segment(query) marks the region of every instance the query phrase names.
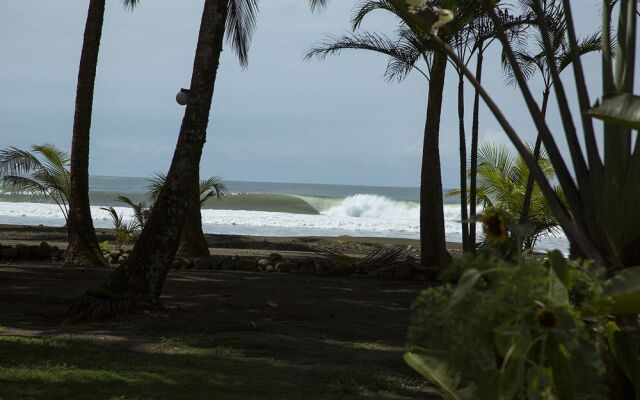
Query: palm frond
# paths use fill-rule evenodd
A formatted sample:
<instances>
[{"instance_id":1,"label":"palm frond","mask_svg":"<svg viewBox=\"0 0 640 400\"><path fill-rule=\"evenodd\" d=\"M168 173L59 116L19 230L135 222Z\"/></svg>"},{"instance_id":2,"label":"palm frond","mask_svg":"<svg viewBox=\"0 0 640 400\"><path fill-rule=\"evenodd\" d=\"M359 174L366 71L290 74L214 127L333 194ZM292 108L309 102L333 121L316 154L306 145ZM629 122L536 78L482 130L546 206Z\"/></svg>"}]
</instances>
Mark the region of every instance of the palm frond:
<instances>
[{"instance_id":1,"label":"palm frond","mask_svg":"<svg viewBox=\"0 0 640 400\"><path fill-rule=\"evenodd\" d=\"M154 204L157 200L163 187L167 177L167 173L156 173L150 178L148 178L149 183L147 187L149 197L151 204Z\"/></svg>"},{"instance_id":2,"label":"palm frond","mask_svg":"<svg viewBox=\"0 0 640 400\"><path fill-rule=\"evenodd\" d=\"M226 32L227 40L238 57L240 64L245 68L248 64L248 52L251 40L256 27L258 8L258 0L229 0L228 10L226 24Z\"/></svg>"},{"instance_id":3,"label":"palm frond","mask_svg":"<svg viewBox=\"0 0 640 400\"><path fill-rule=\"evenodd\" d=\"M139 5L140 1L141 0L122 0L123 5L126 10L132 11Z\"/></svg>"},{"instance_id":4,"label":"palm frond","mask_svg":"<svg viewBox=\"0 0 640 400\"><path fill-rule=\"evenodd\" d=\"M338 54L345 49L362 50L366 50L385 55L390 57L385 73L388 80L396 79L401 81L415 66L416 62L420 59L422 52L416 45L415 38L411 38L409 34L405 32L396 41L386 36L375 33L364 32L357 34L348 34L341 37L329 37L316 47L309 50L305 56L305 59L318 58L322 60L328 56Z\"/></svg>"},{"instance_id":5,"label":"palm frond","mask_svg":"<svg viewBox=\"0 0 640 400\"><path fill-rule=\"evenodd\" d=\"M365 18L371 12L380 10L384 11L388 11L402 19L401 15L398 15L398 8L394 4L387 0L366 0L358 4L353 14L351 19L352 23L352 30L357 30L362 24Z\"/></svg>"},{"instance_id":6,"label":"palm frond","mask_svg":"<svg viewBox=\"0 0 640 400\"><path fill-rule=\"evenodd\" d=\"M0 150L0 175L9 174L26 174L38 168L43 168L42 164L34 154L28 151L19 149L15 147L11 147Z\"/></svg>"},{"instance_id":7,"label":"palm frond","mask_svg":"<svg viewBox=\"0 0 640 400\"><path fill-rule=\"evenodd\" d=\"M220 176L214 176L200 182L199 193L200 191L200 203L203 204L210 198L215 196L219 201L226 195L227 187L222 177Z\"/></svg>"}]
</instances>

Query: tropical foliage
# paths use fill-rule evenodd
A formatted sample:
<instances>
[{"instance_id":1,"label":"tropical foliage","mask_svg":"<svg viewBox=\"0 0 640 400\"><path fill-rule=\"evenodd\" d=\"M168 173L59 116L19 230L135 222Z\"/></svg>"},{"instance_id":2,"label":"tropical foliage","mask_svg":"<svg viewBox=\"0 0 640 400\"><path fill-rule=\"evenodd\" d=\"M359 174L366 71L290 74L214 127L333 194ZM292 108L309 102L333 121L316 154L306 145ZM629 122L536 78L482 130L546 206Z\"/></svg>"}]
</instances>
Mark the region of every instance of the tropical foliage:
<instances>
[{"instance_id":1,"label":"tropical foliage","mask_svg":"<svg viewBox=\"0 0 640 400\"><path fill-rule=\"evenodd\" d=\"M564 135L569 149L571 167L561 153L556 140L535 101L513 49L493 8L493 2L485 0L484 4L498 29L498 36L538 133L547 152L565 196L567 206L559 199L530 152L501 110L447 43L432 35L453 62L463 69L466 77L480 92L487 105L526 162L568 238L583 254L611 271L638 264L640 260L640 214L635 211L640 201L640 186L634 184L640 177L640 140L632 146L631 130L637 128L640 102L632 93L634 86L638 2L634 0L622 0L617 2L603 1L602 56L603 100L600 106L593 108L587 88L585 75L580 58L571 5L568 0L563 0L563 11L566 19L568 40L573 56L574 82L580 110L579 116L571 112L564 84L560 78L557 65L549 63ZM552 59L553 47L541 3L534 0L531 4L537 17L546 57ZM595 137L594 118L604 121L604 159ZM612 10L618 6L617 55L614 60L612 44ZM421 17L423 29L429 31L437 15L436 10L424 8ZM576 118L582 122L582 146L576 125Z\"/></svg>"},{"instance_id":2,"label":"tropical foliage","mask_svg":"<svg viewBox=\"0 0 640 400\"><path fill-rule=\"evenodd\" d=\"M38 194L50 197L58 206L67 221L68 213L70 178L69 169L70 155L50 143L42 145L32 145L29 151L11 147L0 151L0 176L3 184L23 193L32 194Z\"/></svg>"},{"instance_id":3,"label":"tropical foliage","mask_svg":"<svg viewBox=\"0 0 640 400\"><path fill-rule=\"evenodd\" d=\"M107 207L101 207L101 209L107 211L113 223L114 227L115 244L116 250L120 250L123 246L132 243L136 232L140 227L138 221L135 219L129 221L125 221L123 214L117 212L114 207L111 206Z\"/></svg>"},{"instance_id":4,"label":"tropical foliage","mask_svg":"<svg viewBox=\"0 0 640 400\"><path fill-rule=\"evenodd\" d=\"M469 258L459 261L464 271L455 288L447 285L424 290L413 305L414 314L410 330L410 341L416 348L404 356L407 362L440 390L444 399L598 399L619 398L608 392L606 385L605 362L601 353L602 343L606 342L615 350L628 378L638 386L640 367L630 348L628 338L606 317L612 315L637 314L640 310L640 302L632 303L640 294L640 270L636 268L625 271L621 275L605 281L605 271L592 265L566 261L559 252L551 252L546 262L529 261L515 265L498 259Z\"/></svg>"},{"instance_id":5,"label":"tropical foliage","mask_svg":"<svg viewBox=\"0 0 640 400\"><path fill-rule=\"evenodd\" d=\"M484 143L479 149L477 203L481 208L496 207L505 213L507 224L512 225L519 224L528 182L529 171L522 157L511 153L505 146L497 146L490 143ZM544 233L556 234L560 231L557 220L549 208L547 201L537 185L534 185L530 201L530 209L527 222L530 234L522 238L524 249L532 249L540 235ZM538 161L541 169L547 178L552 181L555 175L553 168L546 154L542 152ZM562 192L557 185L554 189L558 196L562 199ZM460 195L460 190L451 190L449 195Z\"/></svg>"}]
</instances>

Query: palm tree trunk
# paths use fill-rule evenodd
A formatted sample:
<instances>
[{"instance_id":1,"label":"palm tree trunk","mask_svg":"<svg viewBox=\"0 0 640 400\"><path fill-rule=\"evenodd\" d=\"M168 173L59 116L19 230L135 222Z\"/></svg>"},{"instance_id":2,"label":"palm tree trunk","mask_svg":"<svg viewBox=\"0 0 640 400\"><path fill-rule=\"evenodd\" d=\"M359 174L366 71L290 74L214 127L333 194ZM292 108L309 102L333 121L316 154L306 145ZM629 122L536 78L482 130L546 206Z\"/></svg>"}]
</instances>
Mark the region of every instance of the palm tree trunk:
<instances>
[{"instance_id":1,"label":"palm tree trunk","mask_svg":"<svg viewBox=\"0 0 640 400\"><path fill-rule=\"evenodd\" d=\"M479 120L479 114L480 94L478 90L475 90L472 120L471 158L470 167L470 184L469 207L470 219L475 222L477 206L477 180L478 158ZM479 44L478 51L476 69L476 79L481 83L483 59L483 45ZM472 252L475 250L476 242L476 223L471 221L469 229L469 246Z\"/></svg>"},{"instance_id":2,"label":"palm tree trunk","mask_svg":"<svg viewBox=\"0 0 640 400\"><path fill-rule=\"evenodd\" d=\"M68 224L68 239L69 243L66 254L65 264L76 266L107 266L106 262L102 256L98 243L90 211L88 175L89 165L89 147L93 97L100 42L104 17L105 5L105 0L90 0L83 41L78 77L71 150L69 207Z\"/></svg>"},{"instance_id":3,"label":"palm tree trunk","mask_svg":"<svg viewBox=\"0 0 640 400\"><path fill-rule=\"evenodd\" d=\"M472 250L469 242L469 228L467 206L467 174L466 163L467 159L466 152L466 135L464 123L464 75L459 72L458 93L458 108L459 130L459 145L460 167L460 177L461 197L460 202L461 208L462 230L462 239L463 251L468 252Z\"/></svg>"},{"instance_id":4,"label":"palm tree trunk","mask_svg":"<svg viewBox=\"0 0 640 400\"><path fill-rule=\"evenodd\" d=\"M199 184L199 174L196 175L195 184L196 189L195 194L191 196L191 200L186 212L184 225L177 254L178 257L191 258L209 258L210 256L207 242L202 227L201 206Z\"/></svg>"},{"instance_id":5,"label":"palm tree trunk","mask_svg":"<svg viewBox=\"0 0 640 400\"><path fill-rule=\"evenodd\" d=\"M170 170L146 225L127 260L115 271L98 292L89 292L77 303L72 306L66 315L70 319L82 319L114 316L121 312L131 310L140 302L151 304L159 304L159 299L166 275L177 250L181 234L184 226L186 210L197 188L198 170L202 151L206 138L206 133L219 60L222 49L227 11L227 0L206 0L204 6L195 56L189 96Z\"/></svg>"},{"instance_id":6,"label":"palm tree trunk","mask_svg":"<svg viewBox=\"0 0 640 400\"><path fill-rule=\"evenodd\" d=\"M527 183L524 196L523 202L523 206L520 217L519 222L521 225L526 223L528 219L530 208L531 199L534 186L534 179L532 174L528 174ZM539 160L541 149L541 136L538 134L536 138L533 155L536 162ZM547 116L546 115L547 106L550 93L550 89L546 89L543 93L543 98L541 112L543 117Z\"/></svg>"},{"instance_id":7,"label":"palm tree trunk","mask_svg":"<svg viewBox=\"0 0 640 400\"><path fill-rule=\"evenodd\" d=\"M447 264L449 258L446 248L444 225L443 198L439 149L439 131L447 58L444 54L435 51L431 71L426 120L424 135L421 176L420 203L420 229L421 251L421 265L426 266L443 266Z\"/></svg>"}]
</instances>

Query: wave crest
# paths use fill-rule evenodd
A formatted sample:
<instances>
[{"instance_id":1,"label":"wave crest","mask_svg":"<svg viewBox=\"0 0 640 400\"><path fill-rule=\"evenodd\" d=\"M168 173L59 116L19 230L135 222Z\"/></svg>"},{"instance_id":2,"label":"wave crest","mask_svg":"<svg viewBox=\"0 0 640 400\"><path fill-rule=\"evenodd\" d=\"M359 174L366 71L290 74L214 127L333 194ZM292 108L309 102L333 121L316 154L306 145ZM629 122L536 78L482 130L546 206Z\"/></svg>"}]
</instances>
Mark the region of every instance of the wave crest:
<instances>
[{"instance_id":1,"label":"wave crest","mask_svg":"<svg viewBox=\"0 0 640 400\"><path fill-rule=\"evenodd\" d=\"M320 210L322 214L334 217L378 218L387 219L413 219L417 220L419 217L419 204L412 202L396 201L380 195L362 194L357 194L345 198L326 210Z\"/></svg>"}]
</instances>

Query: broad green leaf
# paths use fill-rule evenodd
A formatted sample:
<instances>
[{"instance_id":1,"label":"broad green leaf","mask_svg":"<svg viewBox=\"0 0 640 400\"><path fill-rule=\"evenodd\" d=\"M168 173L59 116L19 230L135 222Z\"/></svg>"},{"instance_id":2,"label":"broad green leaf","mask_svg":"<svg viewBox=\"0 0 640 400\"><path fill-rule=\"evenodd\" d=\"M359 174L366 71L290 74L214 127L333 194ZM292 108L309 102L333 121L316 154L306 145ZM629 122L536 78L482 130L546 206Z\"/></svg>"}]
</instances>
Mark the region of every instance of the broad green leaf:
<instances>
[{"instance_id":1,"label":"broad green leaf","mask_svg":"<svg viewBox=\"0 0 640 400\"><path fill-rule=\"evenodd\" d=\"M438 388L444 400L469 400L474 399L474 390L473 386L468 386L464 388L459 388L461 379L459 372L453 370L444 362L423 352L411 351L404 354L404 359L407 364L419 373L432 384Z\"/></svg>"},{"instance_id":2,"label":"broad green leaf","mask_svg":"<svg viewBox=\"0 0 640 400\"><path fill-rule=\"evenodd\" d=\"M494 329L494 342L497 352L500 357L505 358L509 352L511 357L520 358L526 358L526 354L531 342L531 338L528 329L520 329L512 324L506 323Z\"/></svg>"},{"instance_id":3,"label":"broad green leaf","mask_svg":"<svg viewBox=\"0 0 640 400\"><path fill-rule=\"evenodd\" d=\"M637 397L640 398L640 361L635 355L634 357L635 352L626 338L624 337L619 328L614 322L609 322L607 328L607 337L609 348L617 364L632 384Z\"/></svg>"},{"instance_id":4,"label":"broad green leaf","mask_svg":"<svg viewBox=\"0 0 640 400\"><path fill-rule=\"evenodd\" d=\"M457 305L473 288L482 275L477 269L467 269L462 275L455 290L452 294L448 307L451 308Z\"/></svg>"},{"instance_id":5,"label":"broad green leaf","mask_svg":"<svg viewBox=\"0 0 640 400\"><path fill-rule=\"evenodd\" d=\"M605 96L601 104L588 111L587 114L593 117L604 121L604 122L626 127L631 129L640 130L640 97L629 93L620 93L617 94Z\"/></svg>"},{"instance_id":6,"label":"broad green leaf","mask_svg":"<svg viewBox=\"0 0 640 400\"><path fill-rule=\"evenodd\" d=\"M553 374L554 390L559 399L568 400L576 400L576 390L574 378L571 366L571 358L565 347L552 337L547 341L546 355Z\"/></svg>"},{"instance_id":7,"label":"broad green leaf","mask_svg":"<svg viewBox=\"0 0 640 400\"><path fill-rule=\"evenodd\" d=\"M561 252L557 250L552 251L548 252L548 260L550 268L554 271L558 279L563 283L566 288L570 290L572 287L572 282L571 275L568 262L564 257Z\"/></svg>"},{"instance_id":8,"label":"broad green leaf","mask_svg":"<svg viewBox=\"0 0 640 400\"><path fill-rule=\"evenodd\" d=\"M549 298L556 304L565 305L569 305L569 292L567 288L554 270L555 269L549 268Z\"/></svg>"},{"instance_id":9,"label":"broad green leaf","mask_svg":"<svg viewBox=\"0 0 640 400\"><path fill-rule=\"evenodd\" d=\"M625 269L614 277L605 282L603 295L589 302L589 306L596 315L612 315L635 314L640 313L640 267L634 267Z\"/></svg>"}]
</instances>

